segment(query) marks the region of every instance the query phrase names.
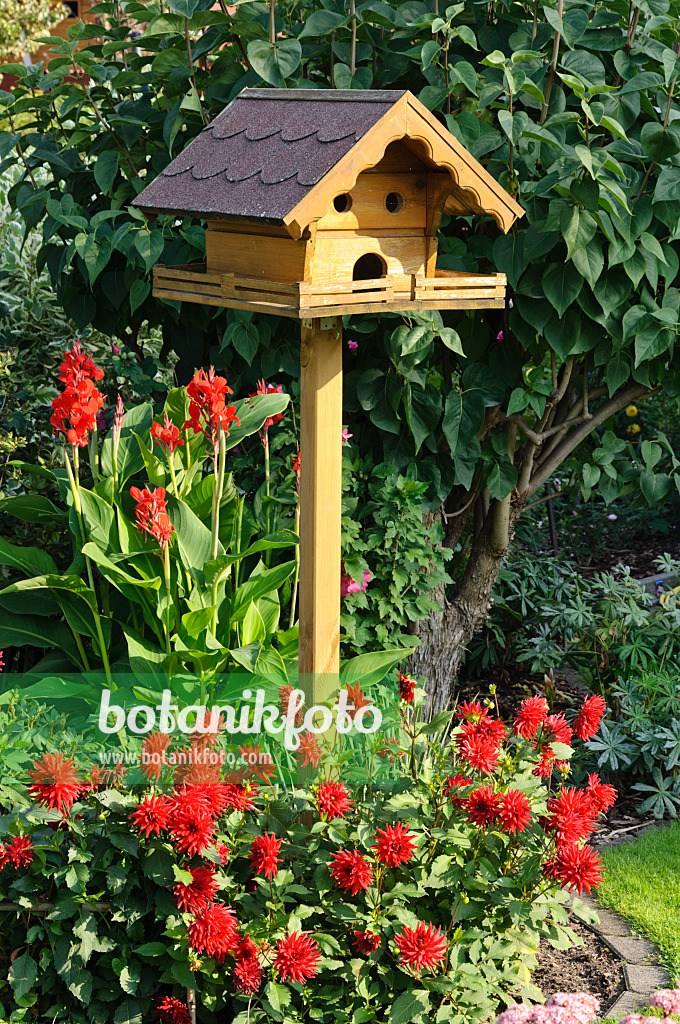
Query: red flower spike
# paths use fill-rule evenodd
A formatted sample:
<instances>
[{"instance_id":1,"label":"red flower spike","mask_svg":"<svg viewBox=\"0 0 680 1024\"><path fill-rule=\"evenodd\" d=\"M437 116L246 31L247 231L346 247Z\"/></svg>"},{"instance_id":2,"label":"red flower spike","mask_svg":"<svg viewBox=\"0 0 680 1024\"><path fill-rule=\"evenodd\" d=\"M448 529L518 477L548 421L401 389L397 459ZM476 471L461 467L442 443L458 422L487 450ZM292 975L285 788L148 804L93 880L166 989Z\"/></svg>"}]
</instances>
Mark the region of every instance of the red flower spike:
<instances>
[{"instance_id":1,"label":"red flower spike","mask_svg":"<svg viewBox=\"0 0 680 1024\"><path fill-rule=\"evenodd\" d=\"M321 782L318 787L317 801L320 814L328 820L339 817L344 817L351 808L351 804L348 793L343 783L329 782Z\"/></svg>"},{"instance_id":2,"label":"red flower spike","mask_svg":"<svg viewBox=\"0 0 680 1024\"><path fill-rule=\"evenodd\" d=\"M172 455L177 448L185 444L184 440L180 438L179 428L172 424L166 412L164 415L164 421L163 426L154 421L151 427L150 433L155 445L160 445L167 454Z\"/></svg>"},{"instance_id":3,"label":"red flower spike","mask_svg":"<svg viewBox=\"0 0 680 1024\"><path fill-rule=\"evenodd\" d=\"M191 1024L191 1018L186 1005L179 999L175 997L170 996L162 998L157 1005L155 1015L158 1020L172 1024Z\"/></svg>"},{"instance_id":4,"label":"red flower spike","mask_svg":"<svg viewBox=\"0 0 680 1024\"><path fill-rule=\"evenodd\" d=\"M376 860L388 867L396 867L411 860L416 847L415 836L407 832L402 823L398 822L393 826L387 824L383 830L377 829L375 837L377 841L372 847L375 851Z\"/></svg>"},{"instance_id":5,"label":"red flower spike","mask_svg":"<svg viewBox=\"0 0 680 1024\"><path fill-rule=\"evenodd\" d=\"M341 850L331 855L334 865L330 872L339 887L355 896L361 891L365 890L373 883L373 873L369 863L357 850L347 851Z\"/></svg>"},{"instance_id":6,"label":"red flower spike","mask_svg":"<svg viewBox=\"0 0 680 1024\"><path fill-rule=\"evenodd\" d=\"M226 955L232 952L238 942L236 917L232 909L220 903L213 903L195 915L188 927L189 947L197 953L204 953L208 956L213 956L219 963L223 962Z\"/></svg>"},{"instance_id":7,"label":"red flower spike","mask_svg":"<svg viewBox=\"0 0 680 1024\"><path fill-rule=\"evenodd\" d=\"M593 737L598 731L602 718L606 711L606 704L603 698L599 695L595 695L586 699L573 723L574 732L578 738L584 741Z\"/></svg>"},{"instance_id":8,"label":"red flower spike","mask_svg":"<svg viewBox=\"0 0 680 1024\"><path fill-rule=\"evenodd\" d=\"M77 798L84 780L75 768L72 757L64 760L62 753L45 753L41 760L33 762L34 770L30 770L26 773L33 781L28 790L38 803L51 809L58 809L65 815Z\"/></svg>"},{"instance_id":9,"label":"red flower spike","mask_svg":"<svg viewBox=\"0 0 680 1024\"><path fill-rule=\"evenodd\" d=\"M254 874L263 874L268 878L272 878L277 874L279 863L279 852L283 841L276 838L274 834L265 832L262 836L257 837L252 843L249 858L253 864Z\"/></svg>"},{"instance_id":10,"label":"red flower spike","mask_svg":"<svg viewBox=\"0 0 680 1024\"><path fill-rule=\"evenodd\" d=\"M171 540L174 528L170 521L166 508L166 492L164 488L158 486L153 491L132 487L129 492L136 503L135 513L137 529L155 539L163 550Z\"/></svg>"},{"instance_id":11,"label":"red flower spike","mask_svg":"<svg viewBox=\"0 0 680 1024\"><path fill-rule=\"evenodd\" d=\"M416 683L408 675L402 674L398 674L398 680L400 699L406 703L411 703L414 698Z\"/></svg>"},{"instance_id":12,"label":"red flower spike","mask_svg":"<svg viewBox=\"0 0 680 1024\"><path fill-rule=\"evenodd\" d=\"M211 443L214 453L218 452L220 429L229 435L229 424L233 422L240 426L240 421L236 415L235 406L226 406L225 396L233 394L225 378L215 374L214 367L210 367L208 373L202 370L197 371L187 388L187 393L190 399L189 418L184 424L184 429L191 428L194 433L202 433Z\"/></svg>"},{"instance_id":13,"label":"red flower spike","mask_svg":"<svg viewBox=\"0 0 680 1024\"><path fill-rule=\"evenodd\" d=\"M321 953L317 945L307 933L298 932L284 936L278 942L276 946L276 957L274 961L274 967L281 981L289 981L302 983L318 973L318 962L321 958Z\"/></svg>"},{"instance_id":14,"label":"red flower spike","mask_svg":"<svg viewBox=\"0 0 680 1024\"><path fill-rule=\"evenodd\" d=\"M215 878L215 869L208 865L201 865L195 868L188 869L193 879L190 884L178 883L174 886L173 891L180 910L194 914L198 913L207 907L212 901L219 888L218 884Z\"/></svg>"},{"instance_id":15,"label":"red flower spike","mask_svg":"<svg viewBox=\"0 0 680 1024\"><path fill-rule=\"evenodd\" d=\"M402 966L409 968L415 973L419 974L424 969L433 970L445 959L447 946L446 938L439 929L430 924L420 921L414 929L404 927L401 933L394 938L400 953L400 961Z\"/></svg>"}]
</instances>

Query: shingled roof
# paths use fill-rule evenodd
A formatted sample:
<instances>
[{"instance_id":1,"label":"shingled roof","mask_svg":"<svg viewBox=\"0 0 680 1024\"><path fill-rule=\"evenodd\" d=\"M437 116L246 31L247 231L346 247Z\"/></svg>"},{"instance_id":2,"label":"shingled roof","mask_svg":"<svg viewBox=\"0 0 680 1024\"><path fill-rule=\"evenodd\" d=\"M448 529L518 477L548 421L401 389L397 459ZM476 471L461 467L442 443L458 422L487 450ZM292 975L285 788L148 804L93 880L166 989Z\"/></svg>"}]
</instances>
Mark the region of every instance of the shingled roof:
<instances>
[{"instance_id":1,"label":"shingled roof","mask_svg":"<svg viewBox=\"0 0 680 1024\"><path fill-rule=\"evenodd\" d=\"M135 199L134 205L149 213L175 213L195 216L237 218L286 225L293 236L298 238L314 215L316 191L322 204L318 217L324 212L330 200L321 184L331 170L336 169L329 191L333 193L351 188L362 170L378 162L389 142L414 135L424 143L434 165L449 168L453 178L452 189L464 211L492 214L505 231L523 210L409 92L397 91L245 89ZM467 170L468 183L460 181L460 172ZM450 159L442 159L442 142ZM489 205L490 192L499 202ZM351 152L362 142L362 153ZM407 125L407 107L413 124ZM295 215L304 209L303 218Z\"/></svg>"}]
</instances>

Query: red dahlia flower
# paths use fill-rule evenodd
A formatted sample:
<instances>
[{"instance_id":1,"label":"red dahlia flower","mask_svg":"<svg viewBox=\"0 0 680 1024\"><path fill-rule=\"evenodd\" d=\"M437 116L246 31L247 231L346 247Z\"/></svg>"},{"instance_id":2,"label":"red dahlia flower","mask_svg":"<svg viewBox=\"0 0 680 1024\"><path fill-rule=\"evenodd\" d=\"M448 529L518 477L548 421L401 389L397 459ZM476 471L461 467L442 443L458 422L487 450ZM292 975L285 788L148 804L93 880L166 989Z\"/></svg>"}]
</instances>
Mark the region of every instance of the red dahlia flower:
<instances>
[{"instance_id":1,"label":"red dahlia flower","mask_svg":"<svg viewBox=\"0 0 680 1024\"><path fill-rule=\"evenodd\" d=\"M459 790L464 787L473 784L473 780L457 773L456 775L446 778L444 785L444 796L452 801L454 807L458 807L462 806L464 802L464 798L458 795Z\"/></svg>"},{"instance_id":2,"label":"red dahlia flower","mask_svg":"<svg viewBox=\"0 0 680 1024\"><path fill-rule=\"evenodd\" d=\"M0 871L10 862L10 858L7 849L4 844L0 843Z\"/></svg>"},{"instance_id":3,"label":"red dahlia flower","mask_svg":"<svg viewBox=\"0 0 680 1024\"><path fill-rule=\"evenodd\" d=\"M551 742L561 743L569 745L572 737L572 731L563 714L553 714L546 717L542 725L544 731L548 734L552 733Z\"/></svg>"},{"instance_id":4,"label":"red dahlia flower","mask_svg":"<svg viewBox=\"0 0 680 1024\"><path fill-rule=\"evenodd\" d=\"M593 737L597 732L599 728L601 720L606 711L606 704L603 698L597 694L586 699L573 723L574 732L578 738L585 741Z\"/></svg>"},{"instance_id":5,"label":"red dahlia flower","mask_svg":"<svg viewBox=\"0 0 680 1024\"><path fill-rule=\"evenodd\" d=\"M281 981L289 980L301 983L314 976L318 973L318 962L321 958L321 953L315 941L306 933L299 932L284 936L277 943L274 967Z\"/></svg>"},{"instance_id":6,"label":"red dahlia flower","mask_svg":"<svg viewBox=\"0 0 680 1024\"><path fill-rule=\"evenodd\" d=\"M239 950L236 954L236 963L233 974L234 986L237 992L248 995L256 993L260 988L262 977L262 971L254 944L246 937L253 947L254 952Z\"/></svg>"},{"instance_id":7,"label":"red dahlia flower","mask_svg":"<svg viewBox=\"0 0 680 1024\"><path fill-rule=\"evenodd\" d=\"M264 784L268 784L271 778L276 775L277 769L270 754L265 751L260 751L259 745L248 744L243 746L239 746L239 750L246 765L247 771L256 777Z\"/></svg>"},{"instance_id":8,"label":"red dahlia flower","mask_svg":"<svg viewBox=\"0 0 680 1024\"><path fill-rule=\"evenodd\" d=\"M547 745L543 747L540 758L533 769L532 774L538 777L545 778L551 778L555 762L551 747Z\"/></svg>"},{"instance_id":9,"label":"red dahlia flower","mask_svg":"<svg viewBox=\"0 0 680 1024\"><path fill-rule=\"evenodd\" d=\"M76 769L72 757L65 760L60 752L55 754L46 752L41 759L33 762L34 769L26 772L33 781L28 790L38 803L52 809L61 810L64 815L74 803L84 782Z\"/></svg>"},{"instance_id":10,"label":"red dahlia flower","mask_svg":"<svg viewBox=\"0 0 680 1024\"><path fill-rule=\"evenodd\" d=\"M169 1024L191 1024L191 1018L186 1005L179 999L172 996L162 998L156 1008L156 1018Z\"/></svg>"},{"instance_id":11,"label":"red dahlia flower","mask_svg":"<svg viewBox=\"0 0 680 1024\"><path fill-rule=\"evenodd\" d=\"M344 817L351 808L349 795L343 783L329 782L321 782L318 787L317 799L319 812L327 821L339 817Z\"/></svg>"},{"instance_id":12,"label":"red dahlia flower","mask_svg":"<svg viewBox=\"0 0 680 1024\"><path fill-rule=\"evenodd\" d=\"M133 486L130 490L131 495L137 504L135 510L136 524L139 531L147 534L157 541L162 549L171 541L174 528L170 521L166 508L166 490L162 487L158 487L151 491L147 489L141 489Z\"/></svg>"},{"instance_id":13,"label":"red dahlia flower","mask_svg":"<svg viewBox=\"0 0 680 1024\"><path fill-rule=\"evenodd\" d=\"M299 747L296 753L296 758L299 764L303 767L310 765L313 767L317 767L321 758L322 752L316 734L309 732L305 732L300 735L299 740Z\"/></svg>"},{"instance_id":14,"label":"red dahlia flower","mask_svg":"<svg viewBox=\"0 0 680 1024\"><path fill-rule=\"evenodd\" d=\"M187 393L190 399L189 418L184 424L184 429L191 428L194 433L203 433L209 440L215 453L218 453L220 429L229 434L229 423L234 422L240 426L240 421L236 415L235 406L226 406L225 396L233 394L232 389L228 387L226 379L215 374L214 367L210 367L208 374L203 370L197 371L187 388Z\"/></svg>"},{"instance_id":15,"label":"red dahlia flower","mask_svg":"<svg viewBox=\"0 0 680 1024\"><path fill-rule=\"evenodd\" d=\"M220 903L212 903L194 916L188 927L189 946L194 951L215 957L218 962L223 962L226 955L232 951L239 941L237 933L237 919L232 909Z\"/></svg>"},{"instance_id":16,"label":"red dahlia flower","mask_svg":"<svg viewBox=\"0 0 680 1024\"><path fill-rule=\"evenodd\" d=\"M232 809L244 812L252 810L256 808L253 798L258 795L258 784L250 781L243 784L226 782L224 784L226 808Z\"/></svg>"},{"instance_id":17,"label":"red dahlia flower","mask_svg":"<svg viewBox=\"0 0 680 1024\"><path fill-rule=\"evenodd\" d=\"M603 812L609 809L615 802L617 795L616 789L611 785L602 783L598 775L591 773L588 777L588 783L585 791L599 812Z\"/></svg>"},{"instance_id":18,"label":"red dahlia flower","mask_svg":"<svg viewBox=\"0 0 680 1024\"><path fill-rule=\"evenodd\" d=\"M230 848L225 845L222 841L215 842L215 849L220 861L220 864L223 865L227 862L231 852Z\"/></svg>"},{"instance_id":19,"label":"red dahlia flower","mask_svg":"<svg viewBox=\"0 0 680 1024\"><path fill-rule=\"evenodd\" d=\"M157 782L161 773L161 766L166 763L166 752L171 742L171 738L168 734L155 730L144 737L141 745L140 758L140 766L148 781L153 778Z\"/></svg>"},{"instance_id":20,"label":"red dahlia flower","mask_svg":"<svg viewBox=\"0 0 680 1024\"><path fill-rule=\"evenodd\" d=\"M516 789L511 789L501 795L501 805L498 814L498 819L504 830L513 835L525 830L531 819L531 809L529 801L525 794Z\"/></svg>"},{"instance_id":21,"label":"red dahlia flower","mask_svg":"<svg viewBox=\"0 0 680 1024\"><path fill-rule=\"evenodd\" d=\"M193 879L190 884L178 883L174 886L173 891L180 910L195 914L206 908L212 901L219 888L218 884L215 878L215 869L208 865L203 865L188 869Z\"/></svg>"},{"instance_id":22,"label":"red dahlia flower","mask_svg":"<svg viewBox=\"0 0 680 1024\"><path fill-rule=\"evenodd\" d=\"M268 878L273 878L278 870L280 848L282 844L282 840L276 838L275 834L266 832L261 836L257 837L252 843L249 858L253 864L254 874L263 874Z\"/></svg>"},{"instance_id":23,"label":"red dahlia flower","mask_svg":"<svg viewBox=\"0 0 680 1024\"><path fill-rule=\"evenodd\" d=\"M398 674L398 680L400 699L406 703L411 703L414 698L416 683L410 676L403 674Z\"/></svg>"},{"instance_id":24,"label":"red dahlia flower","mask_svg":"<svg viewBox=\"0 0 680 1024\"><path fill-rule=\"evenodd\" d=\"M480 827L485 827L497 821L501 810L501 800L499 795L494 794L492 786L480 787L473 791L467 799L465 805L469 819Z\"/></svg>"},{"instance_id":25,"label":"red dahlia flower","mask_svg":"<svg viewBox=\"0 0 680 1024\"><path fill-rule=\"evenodd\" d=\"M22 867L27 867L32 863L34 847L29 837L23 836L16 836L9 841L6 847L6 853L13 867L18 870Z\"/></svg>"},{"instance_id":26,"label":"red dahlia flower","mask_svg":"<svg viewBox=\"0 0 680 1024\"><path fill-rule=\"evenodd\" d=\"M154 444L162 446L163 450L168 454L173 454L176 449L185 444L184 440L180 438L179 428L171 422L166 412L164 415L164 421L163 426L154 421L150 431Z\"/></svg>"},{"instance_id":27,"label":"red dahlia flower","mask_svg":"<svg viewBox=\"0 0 680 1024\"><path fill-rule=\"evenodd\" d=\"M354 931L354 938L353 942L356 949L359 953L369 955L377 950L380 944L380 936L372 931Z\"/></svg>"},{"instance_id":28,"label":"red dahlia flower","mask_svg":"<svg viewBox=\"0 0 680 1024\"><path fill-rule=\"evenodd\" d=\"M373 873L369 863L357 850L347 851L341 850L331 855L335 865L329 872L343 891L356 895L361 891L366 890L373 881Z\"/></svg>"},{"instance_id":29,"label":"red dahlia flower","mask_svg":"<svg viewBox=\"0 0 680 1024\"><path fill-rule=\"evenodd\" d=\"M489 774L494 771L500 758L500 752L497 742L490 736L486 736L477 732L475 726L470 726L468 730L455 736L459 755L470 767L484 774Z\"/></svg>"},{"instance_id":30,"label":"red dahlia flower","mask_svg":"<svg viewBox=\"0 0 680 1024\"><path fill-rule=\"evenodd\" d=\"M532 739L548 713L549 707L544 697L535 696L523 700L515 717L514 726L515 734L527 739Z\"/></svg>"},{"instance_id":31,"label":"red dahlia flower","mask_svg":"<svg viewBox=\"0 0 680 1024\"><path fill-rule=\"evenodd\" d=\"M372 700L366 698L360 687L359 681L352 685L348 685L346 689L348 696L348 709L347 713L352 720L361 709L370 705ZM348 710L350 705L353 705L352 710Z\"/></svg>"},{"instance_id":32,"label":"red dahlia flower","mask_svg":"<svg viewBox=\"0 0 680 1024\"><path fill-rule=\"evenodd\" d=\"M169 827L170 807L170 802L165 796L153 794L145 797L135 811L130 814L130 819L137 830L148 839L153 833L159 835Z\"/></svg>"},{"instance_id":33,"label":"red dahlia flower","mask_svg":"<svg viewBox=\"0 0 680 1024\"><path fill-rule=\"evenodd\" d=\"M188 803L172 813L169 825L170 831L175 841L176 848L190 856L201 855L204 851L213 841L215 827L212 816L206 806L194 803Z\"/></svg>"},{"instance_id":34,"label":"red dahlia flower","mask_svg":"<svg viewBox=\"0 0 680 1024\"><path fill-rule=\"evenodd\" d=\"M488 709L484 708L477 700L472 702L462 702L456 709L456 713L460 718L473 723L477 723L488 715Z\"/></svg>"},{"instance_id":35,"label":"red dahlia flower","mask_svg":"<svg viewBox=\"0 0 680 1024\"><path fill-rule=\"evenodd\" d=\"M446 938L439 929L430 924L420 921L414 930L405 926L401 933L394 938L399 949L401 965L406 967L419 974L423 969L434 970L438 963L445 959L447 944Z\"/></svg>"},{"instance_id":36,"label":"red dahlia flower","mask_svg":"<svg viewBox=\"0 0 680 1024\"><path fill-rule=\"evenodd\" d=\"M592 887L597 887L601 880L603 867L601 857L589 846L580 846L573 843L559 847L554 859L545 864L544 871L548 877L555 878L570 890L576 889L580 897L584 889L589 894Z\"/></svg>"},{"instance_id":37,"label":"red dahlia flower","mask_svg":"<svg viewBox=\"0 0 680 1024\"><path fill-rule=\"evenodd\" d=\"M394 826L387 824L383 830L377 829L375 837L378 841L373 845L377 862L383 863L388 867L396 867L403 863L409 862L413 857L413 853L416 848L415 836L407 832L401 822L397 822Z\"/></svg>"}]
</instances>

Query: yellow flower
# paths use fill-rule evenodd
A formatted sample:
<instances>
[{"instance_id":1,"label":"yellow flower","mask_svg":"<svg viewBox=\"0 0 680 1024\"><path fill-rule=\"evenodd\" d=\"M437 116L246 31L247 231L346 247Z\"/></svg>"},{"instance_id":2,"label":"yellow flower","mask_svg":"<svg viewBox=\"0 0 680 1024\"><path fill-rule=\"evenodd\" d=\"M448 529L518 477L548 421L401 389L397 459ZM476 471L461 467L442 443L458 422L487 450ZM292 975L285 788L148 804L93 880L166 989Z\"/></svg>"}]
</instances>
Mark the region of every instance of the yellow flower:
<instances>
[{"instance_id":1,"label":"yellow flower","mask_svg":"<svg viewBox=\"0 0 680 1024\"><path fill-rule=\"evenodd\" d=\"M634 417L638 415L638 410L636 406L631 404L626 409L626 415L629 417Z\"/></svg>"},{"instance_id":2,"label":"yellow flower","mask_svg":"<svg viewBox=\"0 0 680 1024\"><path fill-rule=\"evenodd\" d=\"M638 423L632 423L627 428L627 433L633 435L637 435L641 429Z\"/></svg>"}]
</instances>

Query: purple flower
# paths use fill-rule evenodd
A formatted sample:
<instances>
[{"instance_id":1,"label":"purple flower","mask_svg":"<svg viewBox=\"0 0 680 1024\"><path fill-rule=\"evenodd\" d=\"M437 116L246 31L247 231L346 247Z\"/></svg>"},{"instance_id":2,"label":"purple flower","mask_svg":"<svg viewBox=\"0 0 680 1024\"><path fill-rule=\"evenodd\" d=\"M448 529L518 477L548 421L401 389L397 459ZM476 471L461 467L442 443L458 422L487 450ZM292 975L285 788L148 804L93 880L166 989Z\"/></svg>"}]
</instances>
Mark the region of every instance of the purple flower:
<instances>
[{"instance_id":1,"label":"purple flower","mask_svg":"<svg viewBox=\"0 0 680 1024\"><path fill-rule=\"evenodd\" d=\"M349 351L354 352L358 347L358 342L354 340L349 340L348 343L348 347Z\"/></svg>"},{"instance_id":2,"label":"purple flower","mask_svg":"<svg viewBox=\"0 0 680 1024\"><path fill-rule=\"evenodd\" d=\"M342 433L342 443L348 443L349 439L353 437L353 434L349 433L348 428L343 428Z\"/></svg>"},{"instance_id":3,"label":"purple flower","mask_svg":"<svg viewBox=\"0 0 680 1024\"><path fill-rule=\"evenodd\" d=\"M112 355L117 355L121 353L121 348L114 343L112 341L111 345L111 349Z\"/></svg>"},{"instance_id":4,"label":"purple flower","mask_svg":"<svg viewBox=\"0 0 680 1024\"><path fill-rule=\"evenodd\" d=\"M500 331L499 331L496 337L496 340L502 342L504 339L504 335L502 330Z\"/></svg>"}]
</instances>

